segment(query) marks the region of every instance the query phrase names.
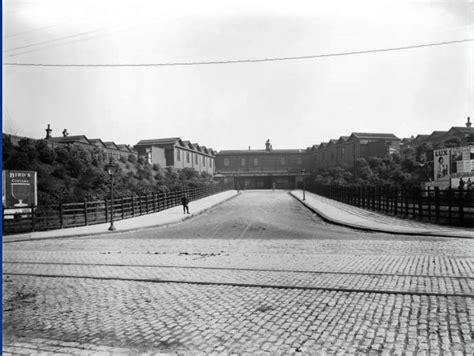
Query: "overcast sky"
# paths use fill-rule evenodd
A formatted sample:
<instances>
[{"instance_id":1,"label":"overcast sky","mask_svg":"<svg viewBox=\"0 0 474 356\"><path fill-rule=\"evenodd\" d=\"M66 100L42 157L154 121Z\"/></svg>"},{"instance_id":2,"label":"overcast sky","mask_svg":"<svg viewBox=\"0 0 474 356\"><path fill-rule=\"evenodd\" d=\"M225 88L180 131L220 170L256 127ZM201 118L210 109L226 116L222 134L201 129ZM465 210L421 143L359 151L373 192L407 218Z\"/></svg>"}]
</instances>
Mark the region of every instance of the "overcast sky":
<instances>
[{"instance_id":1,"label":"overcast sky","mask_svg":"<svg viewBox=\"0 0 474 356\"><path fill-rule=\"evenodd\" d=\"M353 132L392 132L400 138L464 125L467 116L474 117L473 73L474 41L457 44L400 51L315 59L274 62L195 66L110 68L70 67L3 67L3 132L38 138L44 137L46 124L51 124L55 137L66 127L70 134L130 144L145 139L177 136L218 150L229 149L264 148L265 139L270 138L274 148L303 148ZM3 1L3 61L16 63L123 64L225 60L299 56L375 49L474 38L474 5L468 1L347 1L208 1L26 0Z\"/></svg>"}]
</instances>

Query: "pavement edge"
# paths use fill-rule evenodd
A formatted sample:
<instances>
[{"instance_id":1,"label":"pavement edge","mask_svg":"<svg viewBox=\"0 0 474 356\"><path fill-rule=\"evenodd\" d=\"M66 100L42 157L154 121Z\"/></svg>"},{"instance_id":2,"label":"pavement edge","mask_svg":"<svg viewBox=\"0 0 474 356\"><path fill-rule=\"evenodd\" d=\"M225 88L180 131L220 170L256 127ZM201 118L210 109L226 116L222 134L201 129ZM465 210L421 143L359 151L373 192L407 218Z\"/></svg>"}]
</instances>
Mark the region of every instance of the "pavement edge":
<instances>
[{"instance_id":1,"label":"pavement edge","mask_svg":"<svg viewBox=\"0 0 474 356\"><path fill-rule=\"evenodd\" d=\"M441 234L434 233L430 232L402 232L394 230L386 229L372 228L365 226L354 224L352 224L335 219L327 215L320 210L308 204L297 196L291 191L287 192L308 209L317 215L326 222L336 225L347 227L358 230L369 232L374 232L392 234L398 235L421 236L442 237L447 238L451 238L472 239L472 237L455 235Z\"/></svg>"}]
</instances>

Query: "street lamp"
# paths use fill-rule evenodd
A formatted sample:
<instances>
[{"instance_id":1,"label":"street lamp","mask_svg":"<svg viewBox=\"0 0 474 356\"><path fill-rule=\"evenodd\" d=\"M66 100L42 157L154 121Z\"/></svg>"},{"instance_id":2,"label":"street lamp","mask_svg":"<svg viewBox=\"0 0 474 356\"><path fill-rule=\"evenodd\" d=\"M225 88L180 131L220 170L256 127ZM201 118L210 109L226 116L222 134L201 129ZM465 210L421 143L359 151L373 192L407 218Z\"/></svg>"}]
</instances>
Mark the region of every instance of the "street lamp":
<instances>
[{"instance_id":1,"label":"street lamp","mask_svg":"<svg viewBox=\"0 0 474 356\"><path fill-rule=\"evenodd\" d=\"M303 168L301 172L302 172L303 180L303 202L305 199L305 174L306 172L304 168Z\"/></svg>"},{"instance_id":2,"label":"street lamp","mask_svg":"<svg viewBox=\"0 0 474 356\"><path fill-rule=\"evenodd\" d=\"M116 229L114 226L114 192L113 188L114 184L113 179L114 175L117 171L119 166L118 165L118 164L113 163L112 158L110 158L110 162L105 167L108 174L110 175L111 179L111 222L110 226L108 230L111 231L115 231Z\"/></svg>"}]
</instances>

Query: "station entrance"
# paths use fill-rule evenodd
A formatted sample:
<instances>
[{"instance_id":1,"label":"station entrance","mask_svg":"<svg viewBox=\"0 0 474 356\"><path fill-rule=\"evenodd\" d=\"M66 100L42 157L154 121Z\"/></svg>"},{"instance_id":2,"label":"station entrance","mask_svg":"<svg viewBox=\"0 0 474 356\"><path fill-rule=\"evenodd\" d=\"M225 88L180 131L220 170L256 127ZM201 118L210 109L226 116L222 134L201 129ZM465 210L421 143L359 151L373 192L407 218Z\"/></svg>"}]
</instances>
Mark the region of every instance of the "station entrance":
<instances>
[{"instance_id":1,"label":"station entrance","mask_svg":"<svg viewBox=\"0 0 474 356\"><path fill-rule=\"evenodd\" d=\"M302 174L290 173L283 174L279 173L274 174L248 173L247 174L243 173L245 174L233 175L234 185L235 189L239 190L254 189L295 189L298 187L298 183L302 182L303 178Z\"/></svg>"}]
</instances>

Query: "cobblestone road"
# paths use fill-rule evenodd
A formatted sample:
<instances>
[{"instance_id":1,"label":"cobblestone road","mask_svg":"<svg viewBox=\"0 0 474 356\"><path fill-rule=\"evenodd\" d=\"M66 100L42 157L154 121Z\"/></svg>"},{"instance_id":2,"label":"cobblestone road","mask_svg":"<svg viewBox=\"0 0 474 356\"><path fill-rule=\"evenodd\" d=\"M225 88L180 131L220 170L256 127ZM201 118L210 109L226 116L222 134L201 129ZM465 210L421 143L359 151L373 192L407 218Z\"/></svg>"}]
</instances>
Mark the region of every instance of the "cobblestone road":
<instances>
[{"instance_id":1,"label":"cobblestone road","mask_svg":"<svg viewBox=\"0 0 474 356\"><path fill-rule=\"evenodd\" d=\"M3 311L4 353L29 353L46 352L72 354L89 353L135 354L142 352L254 353L260 351L279 353L343 352L348 354L365 353L467 354L473 352L474 274L473 241L464 239L436 238L367 233L326 224L285 193L247 192L233 200L181 224L131 233L112 233L109 237L62 239L3 244Z\"/></svg>"}]
</instances>

